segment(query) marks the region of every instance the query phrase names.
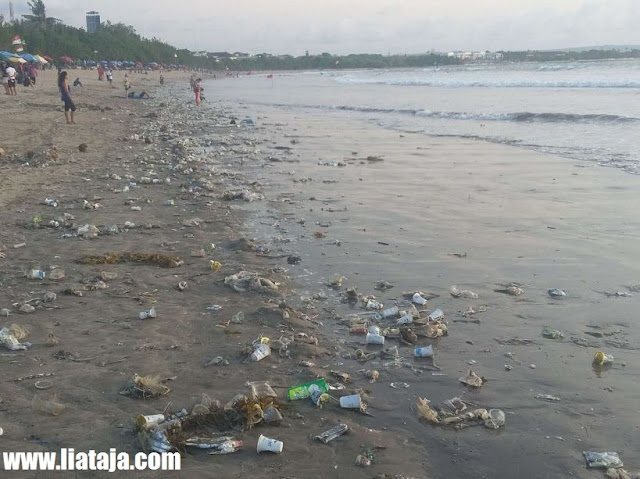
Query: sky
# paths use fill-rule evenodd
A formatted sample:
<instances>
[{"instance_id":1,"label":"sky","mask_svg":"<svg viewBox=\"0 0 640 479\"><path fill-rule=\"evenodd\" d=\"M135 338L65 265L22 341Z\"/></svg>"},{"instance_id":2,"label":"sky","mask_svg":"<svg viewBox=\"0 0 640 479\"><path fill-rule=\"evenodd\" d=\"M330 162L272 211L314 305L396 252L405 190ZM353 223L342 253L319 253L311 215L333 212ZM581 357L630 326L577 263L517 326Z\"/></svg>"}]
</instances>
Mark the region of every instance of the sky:
<instances>
[{"instance_id":1,"label":"sky","mask_svg":"<svg viewBox=\"0 0 640 479\"><path fill-rule=\"evenodd\" d=\"M302 55L307 51L312 54L381 53L382 54L460 51L549 49L600 45L640 44L640 15L639 0L231 0L219 1L203 0L45 0L48 15L58 18L68 24L86 28L85 13L91 10L99 11L103 21L120 22L133 26L142 36L159 38L177 47L198 50ZM17 14L26 13L27 0L13 0ZM0 12L8 16L8 0L0 0Z\"/></svg>"}]
</instances>

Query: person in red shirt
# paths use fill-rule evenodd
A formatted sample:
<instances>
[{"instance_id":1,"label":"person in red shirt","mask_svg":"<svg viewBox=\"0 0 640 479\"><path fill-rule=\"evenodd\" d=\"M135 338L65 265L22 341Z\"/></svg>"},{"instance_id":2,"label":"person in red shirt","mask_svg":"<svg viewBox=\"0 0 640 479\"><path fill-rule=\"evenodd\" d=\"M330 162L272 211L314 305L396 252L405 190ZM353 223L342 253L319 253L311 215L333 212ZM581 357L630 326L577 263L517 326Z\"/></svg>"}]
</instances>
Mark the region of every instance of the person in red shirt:
<instances>
[{"instance_id":1,"label":"person in red shirt","mask_svg":"<svg viewBox=\"0 0 640 479\"><path fill-rule=\"evenodd\" d=\"M201 78L197 78L195 82L193 89L195 94L195 99L196 105L200 106L201 98L201 92L204 90L201 85Z\"/></svg>"},{"instance_id":2,"label":"person in red shirt","mask_svg":"<svg viewBox=\"0 0 640 479\"><path fill-rule=\"evenodd\" d=\"M31 83L34 87L36 84L36 80L38 75L37 68L34 63L29 67L28 74L29 72L29 77L31 81Z\"/></svg>"}]
</instances>

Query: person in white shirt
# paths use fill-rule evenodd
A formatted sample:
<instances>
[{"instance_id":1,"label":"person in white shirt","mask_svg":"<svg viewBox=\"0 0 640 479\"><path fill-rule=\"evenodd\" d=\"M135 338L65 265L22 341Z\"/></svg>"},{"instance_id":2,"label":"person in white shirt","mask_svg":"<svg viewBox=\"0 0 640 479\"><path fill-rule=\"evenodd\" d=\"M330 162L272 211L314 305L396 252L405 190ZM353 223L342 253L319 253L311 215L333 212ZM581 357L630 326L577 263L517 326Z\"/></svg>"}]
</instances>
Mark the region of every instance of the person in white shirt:
<instances>
[{"instance_id":1,"label":"person in white shirt","mask_svg":"<svg viewBox=\"0 0 640 479\"><path fill-rule=\"evenodd\" d=\"M10 65L6 68L5 72L7 75L8 79L7 81L9 93L11 95L17 95L16 86L16 70Z\"/></svg>"}]
</instances>

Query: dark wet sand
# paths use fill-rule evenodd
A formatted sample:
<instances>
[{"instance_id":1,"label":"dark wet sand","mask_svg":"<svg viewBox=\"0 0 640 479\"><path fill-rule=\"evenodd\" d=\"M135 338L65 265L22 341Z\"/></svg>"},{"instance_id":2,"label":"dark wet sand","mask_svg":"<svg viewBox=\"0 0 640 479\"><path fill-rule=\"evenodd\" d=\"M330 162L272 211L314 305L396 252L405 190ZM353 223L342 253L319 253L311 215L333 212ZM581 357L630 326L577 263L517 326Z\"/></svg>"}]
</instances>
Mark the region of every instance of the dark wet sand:
<instances>
[{"instance_id":1,"label":"dark wet sand","mask_svg":"<svg viewBox=\"0 0 640 479\"><path fill-rule=\"evenodd\" d=\"M305 262L291 270L310 294L323 289L322 282L339 274L350 278L346 284L370 295L377 280L391 281L396 287L380 296L387 303L402 292L420 290L441 295L429 305L443 308L449 323L449 336L435 341L437 362L448 376L416 375L408 369L382 371L380 382L372 387L372 407L380 410L371 427L384 426L421 448L428 477L598 477L600 473L585 470L582 450L615 450L632 470L640 424L637 419L640 390L637 385L639 333L634 320L638 297L609 298L601 292L629 291L625 286L638 283L640 265L637 261L640 217L633 207L639 192L637 177L514 148L474 142L398 134L336 116L323 118L262 111L254 113L262 123L286 136L273 144L289 145L291 138L299 141L285 158L300 159L300 164L274 164L262 178L278 183L273 200L286 193L293 202L278 209L291 214L283 225L288 237L299 238L290 249L301 252ZM419 395L436 402L461 394L483 406L501 408L508 414L506 428L494 432L480 427L455 432L421 424L410 409ZM490 380L480 391L468 391L456 380L466 372L470 360L478 361L473 369ZM590 361L599 348L616 357L613 369L597 375ZM481 324L454 323L457 313L475 305L487 305L488 311L475 316ZM479 293L479 300L455 299L447 292L454 283ZM521 284L525 294L515 298L493 291L512 281ZM534 346L503 346L494 340L518 337L535 340ZM564 341L543 339L541 333L545 326L564 331ZM546 290L556 286L568 292L564 300L550 299ZM538 392L562 397L556 404L534 399ZM401 391L390 389L390 381L407 381L412 387ZM586 338L599 347L582 347L571 342L572 337ZM332 326L340 341L350 343L345 327ZM595 339L584 332L619 331L614 336ZM347 167L318 166L318 161L346 161ZM349 161L369 156L384 156L384 162ZM364 367L345 360L345 368L351 371ZM283 171L296 170L282 186ZM326 239L315 239L315 231L326 232ZM410 358L411 348L403 347L403 357ZM407 452L407 464L417 460ZM293 182L309 176L313 181ZM464 259L450 253L467 253ZM618 341L617 347L606 340Z\"/></svg>"}]
</instances>

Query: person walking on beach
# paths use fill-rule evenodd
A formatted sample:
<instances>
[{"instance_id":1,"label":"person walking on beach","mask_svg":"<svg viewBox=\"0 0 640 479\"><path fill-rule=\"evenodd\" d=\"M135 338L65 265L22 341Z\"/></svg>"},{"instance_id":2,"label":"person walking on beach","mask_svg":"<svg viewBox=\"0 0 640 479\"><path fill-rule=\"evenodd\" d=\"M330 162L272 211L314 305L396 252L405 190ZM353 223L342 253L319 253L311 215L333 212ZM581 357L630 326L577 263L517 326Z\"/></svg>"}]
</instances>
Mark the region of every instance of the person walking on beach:
<instances>
[{"instance_id":1,"label":"person walking on beach","mask_svg":"<svg viewBox=\"0 0 640 479\"><path fill-rule=\"evenodd\" d=\"M131 87L131 82L128 74L129 73L125 74L124 85L125 91L125 95L128 96L128 93Z\"/></svg>"},{"instance_id":2,"label":"person walking on beach","mask_svg":"<svg viewBox=\"0 0 640 479\"><path fill-rule=\"evenodd\" d=\"M9 93L11 95L17 95L16 86L16 70L10 65L6 68L5 72L7 76L8 77L7 82Z\"/></svg>"},{"instance_id":3,"label":"person walking on beach","mask_svg":"<svg viewBox=\"0 0 640 479\"><path fill-rule=\"evenodd\" d=\"M193 88L195 95L195 99L196 105L200 106L201 100L201 93L204 89L201 86L201 81L203 81L199 78L195 80L195 83Z\"/></svg>"},{"instance_id":4,"label":"person walking on beach","mask_svg":"<svg viewBox=\"0 0 640 479\"><path fill-rule=\"evenodd\" d=\"M35 64L32 64L29 68L29 76L32 86L36 86L36 80L38 75L37 68Z\"/></svg>"},{"instance_id":5,"label":"person walking on beach","mask_svg":"<svg viewBox=\"0 0 640 479\"><path fill-rule=\"evenodd\" d=\"M76 107L72 99L71 94L71 88L69 84L67 72L62 70L59 75L58 82L59 89L61 94L61 100L64 102L66 123L69 124L75 124L74 117L74 112L76 111Z\"/></svg>"},{"instance_id":6,"label":"person walking on beach","mask_svg":"<svg viewBox=\"0 0 640 479\"><path fill-rule=\"evenodd\" d=\"M113 87L112 85L113 79L113 74L111 69L109 68L105 71L107 80L108 81L110 86Z\"/></svg>"},{"instance_id":7,"label":"person walking on beach","mask_svg":"<svg viewBox=\"0 0 640 479\"><path fill-rule=\"evenodd\" d=\"M164 85L164 77L161 73L160 75L159 80L161 86Z\"/></svg>"},{"instance_id":8,"label":"person walking on beach","mask_svg":"<svg viewBox=\"0 0 640 479\"><path fill-rule=\"evenodd\" d=\"M2 77L2 83L5 90L5 95L10 95L10 93L8 83L8 75L6 72L7 65L4 64L6 63L1 63L0 66L0 73Z\"/></svg>"}]
</instances>

